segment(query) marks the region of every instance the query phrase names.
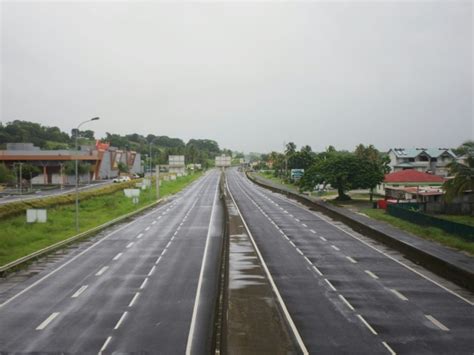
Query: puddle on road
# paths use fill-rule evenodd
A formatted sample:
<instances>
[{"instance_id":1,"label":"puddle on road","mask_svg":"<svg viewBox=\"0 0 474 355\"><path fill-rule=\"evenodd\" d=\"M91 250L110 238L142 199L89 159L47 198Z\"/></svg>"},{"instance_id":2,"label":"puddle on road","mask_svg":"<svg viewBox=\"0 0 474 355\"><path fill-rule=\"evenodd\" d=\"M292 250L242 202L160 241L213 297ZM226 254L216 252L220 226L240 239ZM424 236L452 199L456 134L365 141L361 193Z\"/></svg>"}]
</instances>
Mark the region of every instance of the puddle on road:
<instances>
[{"instance_id":1,"label":"puddle on road","mask_svg":"<svg viewBox=\"0 0 474 355\"><path fill-rule=\"evenodd\" d=\"M226 200L229 214L229 248L228 285L226 317L225 352L231 354L254 354L258 353L273 354L295 354L297 351L279 309L270 285L247 233L232 201Z\"/></svg>"}]
</instances>

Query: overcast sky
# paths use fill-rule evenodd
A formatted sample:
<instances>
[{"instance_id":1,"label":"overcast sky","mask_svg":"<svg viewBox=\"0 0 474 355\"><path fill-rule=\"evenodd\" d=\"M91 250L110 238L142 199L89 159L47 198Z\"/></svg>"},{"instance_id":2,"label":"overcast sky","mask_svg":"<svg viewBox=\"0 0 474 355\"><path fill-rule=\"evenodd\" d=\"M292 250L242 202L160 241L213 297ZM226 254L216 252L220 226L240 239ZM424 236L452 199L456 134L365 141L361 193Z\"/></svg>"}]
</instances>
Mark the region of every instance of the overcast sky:
<instances>
[{"instance_id":1,"label":"overcast sky","mask_svg":"<svg viewBox=\"0 0 474 355\"><path fill-rule=\"evenodd\" d=\"M294 141L299 146L309 144L317 151L331 145L344 149L353 149L357 143L373 144L380 149L403 147L457 146L463 141L474 137L473 106L473 1L327 2L191 3L123 2L37 2L1 2L1 123L19 119L57 126L67 131L89 117L100 116L101 120L88 125L100 138L105 132L165 135L184 139L197 138L215 139L221 146L244 152L282 150L284 142Z\"/></svg>"}]
</instances>

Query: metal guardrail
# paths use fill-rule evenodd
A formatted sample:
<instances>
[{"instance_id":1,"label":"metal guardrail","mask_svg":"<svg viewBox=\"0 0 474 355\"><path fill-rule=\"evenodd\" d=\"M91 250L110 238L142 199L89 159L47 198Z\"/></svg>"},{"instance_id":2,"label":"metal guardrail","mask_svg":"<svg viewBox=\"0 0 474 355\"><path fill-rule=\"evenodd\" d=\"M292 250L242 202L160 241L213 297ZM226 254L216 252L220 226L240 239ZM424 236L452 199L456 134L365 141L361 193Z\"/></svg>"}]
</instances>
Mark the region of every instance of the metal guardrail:
<instances>
[{"instance_id":1,"label":"metal guardrail","mask_svg":"<svg viewBox=\"0 0 474 355\"><path fill-rule=\"evenodd\" d=\"M73 236L37 251L26 256L20 258L11 262L0 267L0 276L2 276L10 271L11 271L38 258L50 253L63 247L75 241L79 240L88 236L99 232L115 224L125 220L161 203L166 200L162 198L154 202L129 213L123 215L101 225L95 227L86 231Z\"/></svg>"}]
</instances>

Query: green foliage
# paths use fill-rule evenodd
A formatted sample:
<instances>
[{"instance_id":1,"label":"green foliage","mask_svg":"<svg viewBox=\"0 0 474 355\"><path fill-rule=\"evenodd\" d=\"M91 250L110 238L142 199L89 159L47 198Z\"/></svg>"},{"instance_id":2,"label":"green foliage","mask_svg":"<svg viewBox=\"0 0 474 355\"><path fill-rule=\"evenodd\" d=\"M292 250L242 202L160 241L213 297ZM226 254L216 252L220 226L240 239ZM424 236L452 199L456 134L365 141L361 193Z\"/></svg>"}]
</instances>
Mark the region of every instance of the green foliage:
<instances>
[{"instance_id":1,"label":"green foliage","mask_svg":"<svg viewBox=\"0 0 474 355\"><path fill-rule=\"evenodd\" d=\"M46 150L48 142L55 142L69 144L71 140L68 134L61 132L58 127L48 127L40 125L41 124L26 121L14 120L16 121L9 122L4 125L0 123L0 146L5 147L6 143L21 142L30 142Z\"/></svg>"},{"instance_id":2,"label":"green foliage","mask_svg":"<svg viewBox=\"0 0 474 355\"><path fill-rule=\"evenodd\" d=\"M1 163L0 164L0 183L13 183L15 180L15 175L9 170L5 164Z\"/></svg>"},{"instance_id":3,"label":"green foliage","mask_svg":"<svg viewBox=\"0 0 474 355\"><path fill-rule=\"evenodd\" d=\"M48 208L48 223L31 225L26 223L24 215L10 215L7 219L0 210L0 228L2 232L0 236L0 266L68 238L76 234L74 220L74 194L70 196L52 197L33 203L27 208ZM100 225L151 203L156 199L154 188L141 194L138 205L134 205L130 199L124 196L123 189L134 185L136 181L111 185L98 191L80 193L80 220L81 232ZM177 193L199 177L201 173L191 175L179 178L175 181L164 181L160 189L161 196ZM24 214L24 205L21 213Z\"/></svg>"},{"instance_id":4,"label":"green foliage","mask_svg":"<svg viewBox=\"0 0 474 355\"><path fill-rule=\"evenodd\" d=\"M75 161L68 161L68 162L64 164L63 171L65 175L75 175ZM86 162L79 161L78 164L78 174L81 175L88 173L91 169L91 165L88 163L84 163Z\"/></svg>"},{"instance_id":5,"label":"green foliage","mask_svg":"<svg viewBox=\"0 0 474 355\"><path fill-rule=\"evenodd\" d=\"M462 250L474 255L474 243L465 241L457 236L448 233L438 228L418 225L401 219L390 215L383 210L379 209L368 209L363 209L363 213L367 214L369 217L386 222L396 227L411 233L425 239L433 240L447 246Z\"/></svg>"},{"instance_id":6,"label":"green foliage","mask_svg":"<svg viewBox=\"0 0 474 355\"><path fill-rule=\"evenodd\" d=\"M118 169L120 173L128 173L129 171L128 165L122 162L119 162L118 165Z\"/></svg>"},{"instance_id":7,"label":"green foliage","mask_svg":"<svg viewBox=\"0 0 474 355\"><path fill-rule=\"evenodd\" d=\"M40 168L31 164L27 163L23 163L21 169L21 178L25 180L30 180L35 177L39 175L41 172ZM19 165L15 165L13 171L14 176L18 176L20 172L20 168Z\"/></svg>"},{"instance_id":8,"label":"green foliage","mask_svg":"<svg viewBox=\"0 0 474 355\"><path fill-rule=\"evenodd\" d=\"M461 156L471 154L471 155L474 154L474 140L469 140L465 142L458 147L454 149L453 148L453 152L458 156Z\"/></svg>"},{"instance_id":9,"label":"green foliage","mask_svg":"<svg viewBox=\"0 0 474 355\"><path fill-rule=\"evenodd\" d=\"M462 196L464 192L469 191L474 191L474 151L468 151L467 156L467 164L462 164L455 161L451 162L449 166L449 170L450 176L454 176L447 180L443 185L443 189L445 189L446 193L445 197L448 202L452 201L456 196Z\"/></svg>"},{"instance_id":10,"label":"green foliage","mask_svg":"<svg viewBox=\"0 0 474 355\"><path fill-rule=\"evenodd\" d=\"M372 190L370 197L372 201L373 189L382 182L385 174L388 170L388 159L371 145L367 147L359 144L354 153L340 151L336 151L333 147L329 147L326 152L321 153L312 157L314 163L306 170L304 175L300 182L300 188L303 190L312 190L316 184L329 184L338 191L338 200L346 200L351 198L345 194L346 191L359 188Z\"/></svg>"}]
</instances>

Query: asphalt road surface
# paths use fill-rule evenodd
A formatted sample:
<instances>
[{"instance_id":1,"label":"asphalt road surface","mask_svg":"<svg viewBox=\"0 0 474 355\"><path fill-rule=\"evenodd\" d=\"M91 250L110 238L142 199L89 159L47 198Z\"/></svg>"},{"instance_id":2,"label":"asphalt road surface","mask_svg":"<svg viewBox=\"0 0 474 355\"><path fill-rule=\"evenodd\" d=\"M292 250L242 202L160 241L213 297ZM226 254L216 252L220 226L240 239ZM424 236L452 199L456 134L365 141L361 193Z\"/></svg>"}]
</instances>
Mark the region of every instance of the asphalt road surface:
<instances>
[{"instance_id":1,"label":"asphalt road surface","mask_svg":"<svg viewBox=\"0 0 474 355\"><path fill-rule=\"evenodd\" d=\"M62 195L71 193L75 192L75 186L68 186L61 189L59 188L51 190L44 190L38 191L34 194L25 193L22 195L17 194L0 197L0 205L16 202L22 201L24 202L42 198ZM79 186L78 190L81 191L97 189L113 183L112 180L106 180L106 181L91 183L93 184L83 185Z\"/></svg>"},{"instance_id":2,"label":"asphalt road surface","mask_svg":"<svg viewBox=\"0 0 474 355\"><path fill-rule=\"evenodd\" d=\"M210 352L213 323L213 312L216 300L219 263L222 241L223 212L218 197L219 172L213 171L193 184L168 202L105 236L72 257L66 258L53 270L40 274L18 286L0 305L0 352L75 353L140 353L181 354L185 353L202 354Z\"/></svg>"},{"instance_id":3,"label":"asphalt road surface","mask_svg":"<svg viewBox=\"0 0 474 355\"><path fill-rule=\"evenodd\" d=\"M327 218L315 213L293 201L255 185L235 170L230 170L227 174L229 188L253 237L290 317L289 321L294 323L294 334L302 339L301 349L305 352L319 354L474 354L474 315L472 302L436 283L418 272L339 227Z\"/></svg>"}]
</instances>

